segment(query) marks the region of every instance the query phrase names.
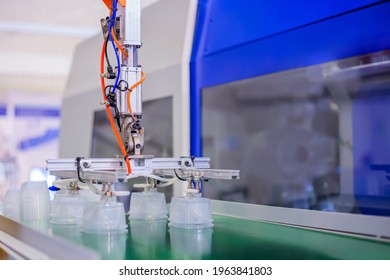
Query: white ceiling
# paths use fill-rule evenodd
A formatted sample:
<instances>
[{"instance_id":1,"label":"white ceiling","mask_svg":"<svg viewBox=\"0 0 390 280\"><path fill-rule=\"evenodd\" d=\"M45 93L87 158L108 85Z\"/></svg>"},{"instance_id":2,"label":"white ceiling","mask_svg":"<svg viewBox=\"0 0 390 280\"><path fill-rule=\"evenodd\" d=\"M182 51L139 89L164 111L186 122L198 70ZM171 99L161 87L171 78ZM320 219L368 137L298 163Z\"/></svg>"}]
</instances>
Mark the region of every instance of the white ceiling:
<instances>
[{"instance_id":1,"label":"white ceiling","mask_svg":"<svg viewBox=\"0 0 390 280\"><path fill-rule=\"evenodd\" d=\"M71 64L74 49L77 44L95 35L100 33L100 18L105 17L109 12L101 0L34 0L8 1L0 0L1 11L0 16L0 93L45 93L61 95L64 91ZM159 0L142 0L143 7L148 6Z\"/></svg>"}]
</instances>

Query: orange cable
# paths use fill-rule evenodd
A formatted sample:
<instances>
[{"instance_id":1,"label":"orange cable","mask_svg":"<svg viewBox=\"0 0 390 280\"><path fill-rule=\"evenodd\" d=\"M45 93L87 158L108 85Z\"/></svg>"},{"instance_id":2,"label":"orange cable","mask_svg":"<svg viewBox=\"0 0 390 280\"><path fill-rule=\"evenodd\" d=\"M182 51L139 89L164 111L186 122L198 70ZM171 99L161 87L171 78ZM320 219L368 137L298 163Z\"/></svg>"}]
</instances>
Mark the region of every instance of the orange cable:
<instances>
[{"instance_id":1,"label":"orange cable","mask_svg":"<svg viewBox=\"0 0 390 280\"><path fill-rule=\"evenodd\" d=\"M114 40L116 45L125 57L128 58L128 54L123 48L117 39L114 33L114 29L112 27L111 32L111 36Z\"/></svg>"},{"instance_id":2,"label":"orange cable","mask_svg":"<svg viewBox=\"0 0 390 280\"><path fill-rule=\"evenodd\" d=\"M131 102L130 96L132 91L139 85L144 82L144 81L146 78L144 71L141 71L141 79L130 87L128 91L127 100L127 104L129 112L135 120L135 118L132 111Z\"/></svg>"},{"instance_id":3,"label":"orange cable","mask_svg":"<svg viewBox=\"0 0 390 280\"><path fill-rule=\"evenodd\" d=\"M101 78L101 82L102 92L105 103L106 110L109 120L111 126L115 135L120 149L124 157L126 163L128 174L132 174L132 171L129 159L128 159L126 150L124 146L121 138L117 129L108 104L107 103L107 98L105 92L105 90L104 71L105 47L107 42L105 41L104 41L101 54L100 66Z\"/></svg>"}]
</instances>

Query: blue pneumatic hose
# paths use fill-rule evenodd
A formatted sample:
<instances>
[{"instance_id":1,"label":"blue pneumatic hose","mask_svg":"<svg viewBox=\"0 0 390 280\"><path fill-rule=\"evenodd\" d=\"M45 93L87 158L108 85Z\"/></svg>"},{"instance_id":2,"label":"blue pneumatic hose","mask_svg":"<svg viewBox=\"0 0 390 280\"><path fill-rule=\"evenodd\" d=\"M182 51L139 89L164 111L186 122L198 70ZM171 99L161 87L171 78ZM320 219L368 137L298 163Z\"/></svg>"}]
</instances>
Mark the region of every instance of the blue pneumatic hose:
<instances>
[{"instance_id":1,"label":"blue pneumatic hose","mask_svg":"<svg viewBox=\"0 0 390 280\"><path fill-rule=\"evenodd\" d=\"M118 68L117 76L113 87L112 94L115 94L116 89L117 89L120 77L120 68L121 68L119 55L113 39L111 33L111 28L112 28L111 24L115 22L116 17L117 5L118 1L113 0L113 2L112 6L113 12L109 21L108 26L108 32L109 38L113 47L115 54L117 62Z\"/></svg>"}]
</instances>

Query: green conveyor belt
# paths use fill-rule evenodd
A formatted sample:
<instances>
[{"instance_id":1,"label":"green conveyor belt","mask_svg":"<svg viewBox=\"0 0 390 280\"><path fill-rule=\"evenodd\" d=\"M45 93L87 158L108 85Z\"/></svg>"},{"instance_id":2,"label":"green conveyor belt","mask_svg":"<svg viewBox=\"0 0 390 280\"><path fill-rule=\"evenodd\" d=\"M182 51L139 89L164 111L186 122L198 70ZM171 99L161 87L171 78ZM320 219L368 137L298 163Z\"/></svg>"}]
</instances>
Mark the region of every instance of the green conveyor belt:
<instances>
[{"instance_id":1,"label":"green conveyor belt","mask_svg":"<svg viewBox=\"0 0 390 280\"><path fill-rule=\"evenodd\" d=\"M79 228L70 226L60 226L52 225L49 232L98 251L104 259L216 259L220 260L229 259L266 259L270 260L279 259L289 260L296 259L300 260L307 259L347 259L351 260L364 259L390 259L390 242L354 236L274 224L222 216L214 216L214 225L213 229L195 230L189 230L169 228L166 221L129 221L129 229L127 234L115 235L97 235L81 233Z\"/></svg>"}]
</instances>

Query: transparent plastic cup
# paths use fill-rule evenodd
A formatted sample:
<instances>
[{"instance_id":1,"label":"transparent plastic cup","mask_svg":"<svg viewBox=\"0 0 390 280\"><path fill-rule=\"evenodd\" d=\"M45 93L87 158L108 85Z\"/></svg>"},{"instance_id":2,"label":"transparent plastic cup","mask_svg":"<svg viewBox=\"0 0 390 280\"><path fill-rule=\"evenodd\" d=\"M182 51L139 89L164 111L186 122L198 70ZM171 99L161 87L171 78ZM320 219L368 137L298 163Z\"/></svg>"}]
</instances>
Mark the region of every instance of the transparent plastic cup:
<instances>
[{"instance_id":1,"label":"transparent plastic cup","mask_svg":"<svg viewBox=\"0 0 390 280\"><path fill-rule=\"evenodd\" d=\"M85 198L81 196L76 192L68 192L64 193L56 193L54 197L51 209L50 220L51 224L73 224L78 225L82 223L84 209L85 203Z\"/></svg>"},{"instance_id":2,"label":"transparent plastic cup","mask_svg":"<svg viewBox=\"0 0 390 280\"><path fill-rule=\"evenodd\" d=\"M130 219L145 220L159 220L167 218L167 208L166 204L165 195L154 190L150 190L142 192L134 192L131 194L129 216Z\"/></svg>"},{"instance_id":3,"label":"transparent plastic cup","mask_svg":"<svg viewBox=\"0 0 390 280\"><path fill-rule=\"evenodd\" d=\"M22 184L20 198L20 217L22 221L47 221L49 217L50 211L50 199L49 192L46 181L34 181L30 182L26 182Z\"/></svg>"},{"instance_id":4,"label":"transparent plastic cup","mask_svg":"<svg viewBox=\"0 0 390 280\"><path fill-rule=\"evenodd\" d=\"M20 219L20 196L21 192L20 189L9 189L6 193L4 200L3 210L4 216L17 221Z\"/></svg>"},{"instance_id":5,"label":"transparent plastic cup","mask_svg":"<svg viewBox=\"0 0 390 280\"><path fill-rule=\"evenodd\" d=\"M103 200L96 202L89 202L85 204L83 215L82 231L86 233L98 234L115 233L123 233L127 231L126 217L123 204L116 201L115 199L111 198L112 199Z\"/></svg>"},{"instance_id":6,"label":"transparent plastic cup","mask_svg":"<svg viewBox=\"0 0 390 280\"><path fill-rule=\"evenodd\" d=\"M170 208L170 221L169 226L172 227L192 229L210 228L213 227L213 222L211 213L211 209L210 200L206 198L202 198L200 194L190 194L189 196L183 197L173 197L171 201Z\"/></svg>"}]
</instances>

